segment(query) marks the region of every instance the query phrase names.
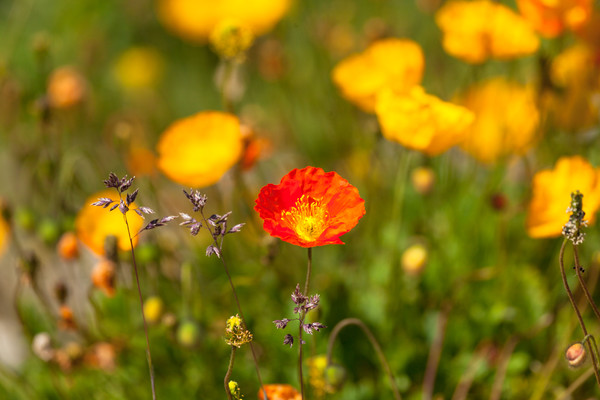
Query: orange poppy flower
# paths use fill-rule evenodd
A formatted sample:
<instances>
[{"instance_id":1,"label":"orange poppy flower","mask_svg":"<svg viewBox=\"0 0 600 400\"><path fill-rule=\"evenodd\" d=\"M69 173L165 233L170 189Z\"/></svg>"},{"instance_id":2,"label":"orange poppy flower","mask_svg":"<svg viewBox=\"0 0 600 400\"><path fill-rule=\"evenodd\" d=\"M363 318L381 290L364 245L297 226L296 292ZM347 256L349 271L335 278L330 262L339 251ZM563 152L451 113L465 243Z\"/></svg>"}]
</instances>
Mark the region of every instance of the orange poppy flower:
<instances>
[{"instance_id":1,"label":"orange poppy flower","mask_svg":"<svg viewBox=\"0 0 600 400\"><path fill-rule=\"evenodd\" d=\"M576 30L588 21L592 12L592 0L517 0L517 4L521 13L534 27L539 32L544 36L550 38L558 36L567 28L572 30Z\"/></svg>"},{"instance_id":2,"label":"orange poppy flower","mask_svg":"<svg viewBox=\"0 0 600 400\"><path fill-rule=\"evenodd\" d=\"M331 244L343 244L339 237L351 230L365 213L364 201L359 195L358 190L347 181L334 172L325 173L322 169L308 166L301 170L295 169L283 177L278 185L268 184L262 188L257 199L255 208L264 222L263 227L271 236L278 237L286 242L306 248Z\"/></svg>"},{"instance_id":3,"label":"orange poppy flower","mask_svg":"<svg viewBox=\"0 0 600 400\"><path fill-rule=\"evenodd\" d=\"M157 145L158 157L158 168L173 181L186 186L197 188L209 186L217 182L239 159L243 150L243 143L239 120L235 115L229 113L213 111L205 111L176 121L169 126L161 136Z\"/></svg>"},{"instance_id":4,"label":"orange poppy flower","mask_svg":"<svg viewBox=\"0 0 600 400\"><path fill-rule=\"evenodd\" d=\"M569 218L569 214L565 211L570 204L571 193L578 189L583 195L583 208L585 212L585 218L590 225L594 223L597 211L600 207L600 168L595 168L579 155L572 157L563 157L558 160L553 170L544 170L537 173L533 179L533 196L529 205L527 220L527 233L533 238L559 237L562 232L562 228Z\"/></svg>"},{"instance_id":5,"label":"orange poppy flower","mask_svg":"<svg viewBox=\"0 0 600 400\"><path fill-rule=\"evenodd\" d=\"M114 236L117 240L117 246L122 251L126 251L130 250L130 243L127 228L124 222L122 213L118 210L110 211L101 207L91 205L100 198L109 198L115 201L119 201L118 193L113 189L107 189L93 195L88 198L76 217L75 226L78 239L93 251L97 255L105 255L105 241L108 236ZM132 216L128 218L128 221L132 235L138 232L143 226L144 220L131 212ZM134 248L138 241L138 236L133 237ZM136 208L135 203L131 203L130 209Z\"/></svg>"},{"instance_id":6,"label":"orange poppy flower","mask_svg":"<svg viewBox=\"0 0 600 400\"><path fill-rule=\"evenodd\" d=\"M285 384L266 384L258 393L258 399L262 400L264 397L263 388L270 400L301 400L301 394L295 389L291 385Z\"/></svg>"}]
</instances>

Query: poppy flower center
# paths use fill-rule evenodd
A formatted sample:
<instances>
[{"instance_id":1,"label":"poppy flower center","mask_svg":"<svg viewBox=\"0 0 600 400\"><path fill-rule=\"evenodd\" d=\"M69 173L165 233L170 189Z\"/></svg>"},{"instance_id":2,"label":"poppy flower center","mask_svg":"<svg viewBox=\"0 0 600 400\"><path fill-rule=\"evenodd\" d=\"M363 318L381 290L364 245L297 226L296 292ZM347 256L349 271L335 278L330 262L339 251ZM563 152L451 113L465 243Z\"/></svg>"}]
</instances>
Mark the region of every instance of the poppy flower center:
<instances>
[{"instance_id":1,"label":"poppy flower center","mask_svg":"<svg viewBox=\"0 0 600 400\"><path fill-rule=\"evenodd\" d=\"M321 203L321 199L314 199L303 194L290 209L283 212L281 219L290 226L301 239L307 242L312 242L317 240L326 228L329 217L326 207Z\"/></svg>"}]
</instances>

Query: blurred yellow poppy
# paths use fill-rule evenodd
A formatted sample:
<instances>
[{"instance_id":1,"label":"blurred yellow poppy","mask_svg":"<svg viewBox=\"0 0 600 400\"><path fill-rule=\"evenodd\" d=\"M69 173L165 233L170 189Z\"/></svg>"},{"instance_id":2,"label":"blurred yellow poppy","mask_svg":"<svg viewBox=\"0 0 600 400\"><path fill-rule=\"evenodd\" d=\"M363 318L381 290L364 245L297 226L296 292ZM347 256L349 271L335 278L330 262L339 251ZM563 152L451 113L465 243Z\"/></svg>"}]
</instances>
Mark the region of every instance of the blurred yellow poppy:
<instances>
[{"instance_id":1,"label":"blurred yellow poppy","mask_svg":"<svg viewBox=\"0 0 600 400\"><path fill-rule=\"evenodd\" d=\"M593 4L592 0L517 0L517 4L521 13L534 27L539 32L544 36L550 38L556 37L566 29L575 30L585 24L590 18Z\"/></svg>"},{"instance_id":2,"label":"blurred yellow poppy","mask_svg":"<svg viewBox=\"0 0 600 400\"><path fill-rule=\"evenodd\" d=\"M422 87L416 86L405 94L398 94L389 89L382 90L377 97L376 112L383 134L388 140L395 141L406 147L420 151L431 156L437 155L462 142L466 136L466 129L474 120L473 113L464 107L443 101L436 97L425 93Z\"/></svg>"},{"instance_id":3,"label":"blurred yellow poppy","mask_svg":"<svg viewBox=\"0 0 600 400\"><path fill-rule=\"evenodd\" d=\"M115 201L119 201L118 193L113 189L108 189L94 194L88 198L76 217L75 226L78 239L98 255L105 255L105 242L107 237L112 236L116 238L118 248L123 251L131 250L127 229L123 219L123 215L118 208L112 211L107 208L90 205L94 202L103 197L109 198ZM128 221L132 236L136 234L143 226L143 219L134 213L128 213ZM137 237L133 237L133 246L137 244ZM135 203L131 203L130 209L135 208Z\"/></svg>"},{"instance_id":4,"label":"blurred yellow poppy","mask_svg":"<svg viewBox=\"0 0 600 400\"><path fill-rule=\"evenodd\" d=\"M233 115L228 113L212 111L205 111L176 121L167 128L160 137L157 147L158 155L158 168L170 179L180 184L196 188L205 187L216 183L239 159L243 150L243 143L239 120Z\"/></svg>"},{"instance_id":5,"label":"blurred yellow poppy","mask_svg":"<svg viewBox=\"0 0 600 400\"><path fill-rule=\"evenodd\" d=\"M496 78L472 87L458 102L475 113L475 121L467 130L467 139L460 145L463 149L482 162L489 163L495 162L498 158L513 154L523 154L534 144L540 118L536 102L534 88L507 81L503 78Z\"/></svg>"},{"instance_id":6,"label":"blurred yellow poppy","mask_svg":"<svg viewBox=\"0 0 600 400\"><path fill-rule=\"evenodd\" d=\"M364 52L350 56L337 64L332 73L332 79L345 98L357 105L365 111L373 113L375 111L376 95L382 89L387 87L397 92L405 92L421 82L425 63L422 49L416 42L406 39L396 39L392 38L378 41L370 45Z\"/></svg>"},{"instance_id":7,"label":"blurred yellow poppy","mask_svg":"<svg viewBox=\"0 0 600 400\"><path fill-rule=\"evenodd\" d=\"M171 31L185 39L196 42L206 42L216 26L223 20L235 21L239 26L247 27L256 36L266 33L284 16L290 7L292 0L220 0L216 1L206 0L157 0L157 12L159 20Z\"/></svg>"},{"instance_id":8,"label":"blurred yellow poppy","mask_svg":"<svg viewBox=\"0 0 600 400\"><path fill-rule=\"evenodd\" d=\"M126 89L137 89L154 86L162 76L164 68L164 62L159 52L151 47L132 47L120 55L115 64L114 69L114 74L120 85Z\"/></svg>"},{"instance_id":9,"label":"blurred yellow poppy","mask_svg":"<svg viewBox=\"0 0 600 400\"><path fill-rule=\"evenodd\" d=\"M481 63L490 58L503 59L510 59L534 53L539 48L539 39L532 28L523 17L502 4L488 0L480 0L470 1L457 0L447 2L436 14L436 22L443 33L443 47L449 54L469 63Z\"/></svg>"},{"instance_id":10,"label":"blurred yellow poppy","mask_svg":"<svg viewBox=\"0 0 600 400\"><path fill-rule=\"evenodd\" d=\"M560 235L564 224L569 220L569 214L565 211L570 204L571 193L578 190L583 194L583 209L586 214L585 218L591 225L595 220L595 215L600 206L600 168L595 168L580 156L559 158L553 170L544 170L536 173L533 179L532 199L529 205L527 219L527 231L530 237L536 238L555 237Z\"/></svg>"}]
</instances>

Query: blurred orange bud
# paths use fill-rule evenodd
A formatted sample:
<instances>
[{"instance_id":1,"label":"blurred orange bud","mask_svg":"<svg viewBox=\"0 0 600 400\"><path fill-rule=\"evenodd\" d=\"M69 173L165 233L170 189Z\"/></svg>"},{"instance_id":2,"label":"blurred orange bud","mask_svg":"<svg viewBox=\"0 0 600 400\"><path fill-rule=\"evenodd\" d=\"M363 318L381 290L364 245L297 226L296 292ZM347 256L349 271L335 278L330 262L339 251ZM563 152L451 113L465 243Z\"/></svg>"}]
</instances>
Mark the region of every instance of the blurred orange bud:
<instances>
[{"instance_id":1,"label":"blurred orange bud","mask_svg":"<svg viewBox=\"0 0 600 400\"><path fill-rule=\"evenodd\" d=\"M87 90L87 85L85 80L81 74L74 68L70 66L64 66L53 71L49 78L47 86L47 94L50 105L55 108L68 108L83 101Z\"/></svg>"},{"instance_id":2,"label":"blurred orange bud","mask_svg":"<svg viewBox=\"0 0 600 400\"><path fill-rule=\"evenodd\" d=\"M270 400L301 400L301 394L289 384L267 384L262 386L264 387L258 391L258 399L262 400L264 397L263 389L266 393L269 399Z\"/></svg>"},{"instance_id":3,"label":"blurred orange bud","mask_svg":"<svg viewBox=\"0 0 600 400\"><path fill-rule=\"evenodd\" d=\"M78 243L77 237L74 232L65 232L58 241L57 246L57 251L60 257L66 260L71 260L75 259L79 256Z\"/></svg>"},{"instance_id":4,"label":"blurred orange bud","mask_svg":"<svg viewBox=\"0 0 600 400\"><path fill-rule=\"evenodd\" d=\"M102 290L106 295L110 297L114 296L115 291L116 269L115 265L111 260L103 259L97 263L92 272L91 278L94 286Z\"/></svg>"},{"instance_id":5,"label":"blurred orange bud","mask_svg":"<svg viewBox=\"0 0 600 400\"><path fill-rule=\"evenodd\" d=\"M155 174L157 161L155 154L150 150L144 147L133 145L129 150L127 161L127 167L132 176L140 177L141 176L151 176Z\"/></svg>"},{"instance_id":6,"label":"blurred orange bud","mask_svg":"<svg viewBox=\"0 0 600 400\"><path fill-rule=\"evenodd\" d=\"M76 330L77 326L75 322L74 315L72 310L69 306L62 304L59 310L60 319L59 322L59 328L65 330Z\"/></svg>"},{"instance_id":7,"label":"blurred orange bud","mask_svg":"<svg viewBox=\"0 0 600 400\"><path fill-rule=\"evenodd\" d=\"M586 358L586 350L584 346L581 342L578 342L573 344L568 347L565 353L565 357L567 361L569 366L573 368L577 368L581 366L585 362Z\"/></svg>"},{"instance_id":8,"label":"blurred orange bud","mask_svg":"<svg viewBox=\"0 0 600 400\"><path fill-rule=\"evenodd\" d=\"M84 361L87 366L98 368L107 371L111 371L115 369L116 365L116 351L115 346L110 343L106 342L100 342L93 345L86 353L84 357Z\"/></svg>"},{"instance_id":9,"label":"blurred orange bud","mask_svg":"<svg viewBox=\"0 0 600 400\"><path fill-rule=\"evenodd\" d=\"M411 173L411 180L413 187L417 193L422 195L426 195L430 193L434 187L435 181L435 175L434 171L430 168L426 167L419 167L414 169Z\"/></svg>"}]
</instances>

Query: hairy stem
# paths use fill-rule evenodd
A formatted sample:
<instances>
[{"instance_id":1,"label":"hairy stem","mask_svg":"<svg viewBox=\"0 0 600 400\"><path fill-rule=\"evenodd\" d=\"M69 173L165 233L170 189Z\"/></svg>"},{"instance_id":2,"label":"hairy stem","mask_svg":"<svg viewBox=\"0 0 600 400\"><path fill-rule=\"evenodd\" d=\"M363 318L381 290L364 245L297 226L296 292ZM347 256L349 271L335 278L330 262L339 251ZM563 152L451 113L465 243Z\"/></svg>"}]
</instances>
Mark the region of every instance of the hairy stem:
<instances>
[{"instance_id":1,"label":"hairy stem","mask_svg":"<svg viewBox=\"0 0 600 400\"><path fill-rule=\"evenodd\" d=\"M146 342L146 354L149 370L151 383L152 395L152 399L156 400L155 382L154 375L153 366L151 357L149 337L147 324L144 312L144 306L139 279L138 269L137 266L134 249L133 242L127 218L124 213L124 219L127 229L131 250L132 258L136 280L137 287L144 329Z\"/></svg>"},{"instance_id":2,"label":"hairy stem","mask_svg":"<svg viewBox=\"0 0 600 400\"><path fill-rule=\"evenodd\" d=\"M332 365L332 356L333 346L340 331L346 326L353 325L360 327L372 345L387 375L391 385L395 400L401 400L401 396L397 387L394 376L381 347L379 343L369 328L358 318L346 318L337 323L333 329L329 339L327 353L327 365Z\"/></svg>"},{"instance_id":3,"label":"hairy stem","mask_svg":"<svg viewBox=\"0 0 600 400\"><path fill-rule=\"evenodd\" d=\"M228 369L224 378L224 384L226 395L227 393L228 400L232 400L232 397L231 392L229 388L229 381L232 373L234 362L236 350L236 346L231 346L231 352L230 359L228 367Z\"/></svg>"},{"instance_id":4,"label":"hairy stem","mask_svg":"<svg viewBox=\"0 0 600 400\"><path fill-rule=\"evenodd\" d=\"M592 297L582 276L582 268L580 263L577 248L579 247L575 244L573 247L573 253L574 257L576 274L577 276L586 298L597 318L600 320L600 312L597 307Z\"/></svg>"},{"instance_id":5,"label":"hairy stem","mask_svg":"<svg viewBox=\"0 0 600 400\"><path fill-rule=\"evenodd\" d=\"M562 281L572 306L577 316L580 325L584 335L586 338L588 335L587 328L576 303L567 281L564 265L564 252L568 240L569 239L565 238L562 243L559 255L559 262ZM598 369L596 355L592 346L588 341L588 347L590 350L594 372L598 384L600 387L600 373Z\"/></svg>"},{"instance_id":6,"label":"hairy stem","mask_svg":"<svg viewBox=\"0 0 600 400\"><path fill-rule=\"evenodd\" d=\"M246 320L233 282L230 274L226 262L221 253L218 258L220 259L222 265L228 279L232 292L238 311L243 323L244 327L246 327ZM264 400L269 400L262 380L258 363L258 359L252 341L247 344L249 344L251 351L256 372L260 387L263 392ZM204 215L203 211L200 212L203 221L205 226L211 235L213 239L213 244L221 250L222 248L222 242L220 246L211 229L210 230L210 225Z\"/></svg>"},{"instance_id":7,"label":"hairy stem","mask_svg":"<svg viewBox=\"0 0 600 400\"><path fill-rule=\"evenodd\" d=\"M304 400L304 393L303 370L303 343L302 339L303 329L303 325L306 314L303 310L300 315L298 339L299 343L298 368L299 381L301 393L301 399ZM308 296L308 292L310 283L311 272L312 266L312 248L308 247L308 255L307 272L306 279L303 292L304 296Z\"/></svg>"}]
</instances>

